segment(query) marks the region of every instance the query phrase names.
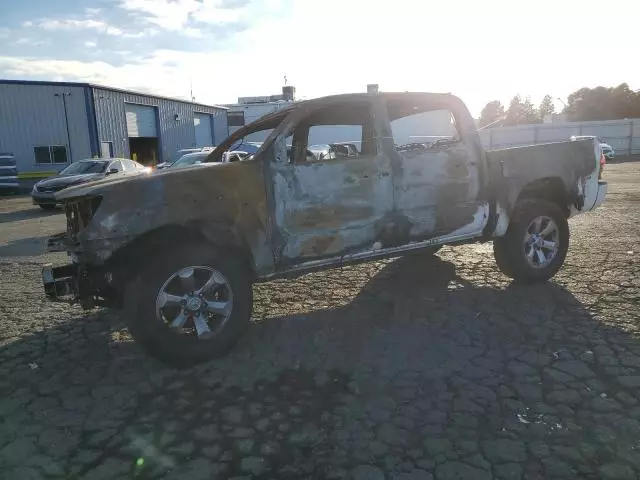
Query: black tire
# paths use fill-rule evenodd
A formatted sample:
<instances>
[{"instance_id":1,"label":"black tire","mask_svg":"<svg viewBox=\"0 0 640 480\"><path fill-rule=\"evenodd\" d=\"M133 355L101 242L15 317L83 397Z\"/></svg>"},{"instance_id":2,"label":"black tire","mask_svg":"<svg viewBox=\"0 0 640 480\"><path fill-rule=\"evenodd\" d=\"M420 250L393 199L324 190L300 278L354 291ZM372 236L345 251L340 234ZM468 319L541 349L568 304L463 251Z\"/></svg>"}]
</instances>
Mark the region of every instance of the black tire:
<instances>
[{"instance_id":1,"label":"black tire","mask_svg":"<svg viewBox=\"0 0 640 480\"><path fill-rule=\"evenodd\" d=\"M48 211L53 210L56 208L56 205L52 204L39 204L39 207L44 210Z\"/></svg>"},{"instance_id":2,"label":"black tire","mask_svg":"<svg viewBox=\"0 0 640 480\"><path fill-rule=\"evenodd\" d=\"M508 277L512 278L511 270L508 259L506 253L506 237L496 237L493 242L493 246L494 258L499 269L503 273Z\"/></svg>"},{"instance_id":3,"label":"black tire","mask_svg":"<svg viewBox=\"0 0 640 480\"><path fill-rule=\"evenodd\" d=\"M519 201L515 208L506 236L495 239L493 243L494 256L498 267L504 274L517 281L525 283L535 283L547 281L556 274L563 264L568 250L570 234L567 217L557 204L541 199ZM540 216L549 217L555 222L558 228L558 248L556 254L548 265L536 268L530 265L526 258L524 247L525 236L528 228L532 221Z\"/></svg>"},{"instance_id":4,"label":"black tire","mask_svg":"<svg viewBox=\"0 0 640 480\"><path fill-rule=\"evenodd\" d=\"M186 245L163 255L159 254L143 270L137 279L127 286L125 297L125 315L128 328L132 336L148 354L171 366L178 367L186 367L222 356L229 352L243 334L249 322L252 309L252 287L246 265L239 259L220 251L215 251L211 245ZM163 321L157 318L155 304L158 293L165 281L174 273L187 266L206 266L214 268L226 277L233 292L233 305L230 317L220 332L213 337L205 340L177 332Z\"/></svg>"}]
</instances>

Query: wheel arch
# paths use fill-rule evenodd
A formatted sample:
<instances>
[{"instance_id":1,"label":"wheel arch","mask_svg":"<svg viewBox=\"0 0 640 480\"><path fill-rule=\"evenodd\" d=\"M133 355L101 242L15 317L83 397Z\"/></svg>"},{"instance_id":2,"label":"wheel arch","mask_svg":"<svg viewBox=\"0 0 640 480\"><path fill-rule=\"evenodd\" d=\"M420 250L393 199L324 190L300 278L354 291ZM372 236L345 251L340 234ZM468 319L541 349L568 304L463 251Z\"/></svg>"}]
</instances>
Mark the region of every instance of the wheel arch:
<instances>
[{"instance_id":1,"label":"wheel arch","mask_svg":"<svg viewBox=\"0 0 640 480\"><path fill-rule=\"evenodd\" d=\"M574 203L569 192L562 178L558 176L549 176L533 180L523 185L520 189L515 192L510 193L511 200L506 199L509 207L505 208L498 201L496 220L496 226L494 230L494 236L501 237L505 235L512 218L514 212L520 202L527 200L541 199L550 201L558 206L568 218L571 212L570 206Z\"/></svg>"},{"instance_id":2,"label":"wheel arch","mask_svg":"<svg viewBox=\"0 0 640 480\"><path fill-rule=\"evenodd\" d=\"M557 176L549 176L532 181L523 186L518 195L514 204L514 208L519 201L533 199L543 199L548 200L558 205L565 214L569 216L570 210L569 206L572 202L570 201L567 189L562 179Z\"/></svg>"},{"instance_id":3,"label":"wheel arch","mask_svg":"<svg viewBox=\"0 0 640 480\"><path fill-rule=\"evenodd\" d=\"M173 248L194 244L209 244L214 249L224 250L241 258L252 278L255 276L255 271L252 252L245 242L230 228L223 225L209 226L205 228L199 224L168 224L148 231L140 235L117 250L108 260L109 266L117 275L119 281L126 281L132 279L147 262L153 261L154 256L166 254Z\"/></svg>"}]
</instances>

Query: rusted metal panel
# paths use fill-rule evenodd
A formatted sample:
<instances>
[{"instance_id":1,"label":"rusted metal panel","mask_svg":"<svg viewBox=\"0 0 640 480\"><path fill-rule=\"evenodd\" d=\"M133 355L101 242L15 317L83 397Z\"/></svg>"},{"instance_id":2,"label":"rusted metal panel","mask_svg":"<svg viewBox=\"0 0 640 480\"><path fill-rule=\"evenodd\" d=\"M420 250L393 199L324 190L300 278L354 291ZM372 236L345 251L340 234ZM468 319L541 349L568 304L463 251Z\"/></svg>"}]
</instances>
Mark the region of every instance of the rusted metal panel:
<instances>
[{"instance_id":1,"label":"rusted metal panel","mask_svg":"<svg viewBox=\"0 0 640 480\"><path fill-rule=\"evenodd\" d=\"M71 198L101 193L101 187L108 187L109 194L105 195L89 227L78 235L79 249L93 251L96 261L103 263L117 250L141 235L163 226L172 225L196 229L215 243L222 232L232 234L252 252L257 272L273 270L273 257L266 233L266 221L267 213L261 164L257 162L248 161L218 165L214 164L159 172L151 175L120 181L95 182L92 186L77 187L65 192L62 196Z\"/></svg>"},{"instance_id":2,"label":"rusted metal panel","mask_svg":"<svg viewBox=\"0 0 640 480\"><path fill-rule=\"evenodd\" d=\"M580 195L579 186L588 177L597 173L598 159L594 151L593 141L586 140L571 142L561 142L489 151L487 155L489 162L493 167L493 173L496 189L496 196L500 204L508 210L512 208L519 194L526 185L536 180L555 177L561 179L570 197L567 199L570 204L578 200Z\"/></svg>"},{"instance_id":3,"label":"rusted metal panel","mask_svg":"<svg viewBox=\"0 0 640 480\"><path fill-rule=\"evenodd\" d=\"M339 255L343 252L375 243L393 204L390 158L383 154L378 155L299 165L277 164L272 165L275 199L275 222L284 238L284 243L281 253L284 262L289 264L311 258Z\"/></svg>"},{"instance_id":4,"label":"rusted metal panel","mask_svg":"<svg viewBox=\"0 0 640 480\"><path fill-rule=\"evenodd\" d=\"M398 152L397 157L400 165L394 174L395 210L406 217L409 228L404 241L417 240L445 234L473 222L480 202L480 184L477 166L471 161L468 149L463 145L456 145L443 149L428 149Z\"/></svg>"}]
</instances>

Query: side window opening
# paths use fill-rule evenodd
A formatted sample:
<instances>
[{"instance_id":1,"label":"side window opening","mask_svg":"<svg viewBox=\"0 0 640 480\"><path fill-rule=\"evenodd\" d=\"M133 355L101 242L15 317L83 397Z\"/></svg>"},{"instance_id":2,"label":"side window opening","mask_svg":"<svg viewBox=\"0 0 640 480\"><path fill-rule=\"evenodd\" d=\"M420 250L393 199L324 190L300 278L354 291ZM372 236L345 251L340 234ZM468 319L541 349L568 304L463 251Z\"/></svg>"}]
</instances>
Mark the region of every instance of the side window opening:
<instances>
[{"instance_id":1,"label":"side window opening","mask_svg":"<svg viewBox=\"0 0 640 480\"><path fill-rule=\"evenodd\" d=\"M349 158L356 158L365 155L376 155L377 147L370 104L360 102L322 108L313 112L296 127L288 154L290 162L299 164Z\"/></svg>"},{"instance_id":2,"label":"side window opening","mask_svg":"<svg viewBox=\"0 0 640 480\"><path fill-rule=\"evenodd\" d=\"M420 104L414 102L398 101L388 103L387 105L392 135L396 151L402 152L418 150L437 150L461 142L454 116L450 110Z\"/></svg>"},{"instance_id":3,"label":"side window opening","mask_svg":"<svg viewBox=\"0 0 640 480\"><path fill-rule=\"evenodd\" d=\"M273 132L283 122L290 112L287 108L271 114L268 114L253 122L248 127L237 129L220 145L211 151L202 163L219 162L225 162L230 159L233 151L239 154L233 157L234 161L248 161L253 159L256 152L262 147L264 143Z\"/></svg>"}]
</instances>

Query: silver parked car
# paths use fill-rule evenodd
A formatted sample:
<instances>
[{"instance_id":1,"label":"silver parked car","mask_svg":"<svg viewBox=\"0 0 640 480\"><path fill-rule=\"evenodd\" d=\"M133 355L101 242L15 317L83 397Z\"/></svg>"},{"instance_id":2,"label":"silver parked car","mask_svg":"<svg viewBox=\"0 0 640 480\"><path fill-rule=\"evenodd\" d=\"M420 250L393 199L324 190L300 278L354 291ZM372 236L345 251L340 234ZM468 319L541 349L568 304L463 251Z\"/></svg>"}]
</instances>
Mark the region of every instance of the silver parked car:
<instances>
[{"instance_id":1,"label":"silver parked car","mask_svg":"<svg viewBox=\"0 0 640 480\"><path fill-rule=\"evenodd\" d=\"M55 193L69 187L101 179L107 177L119 177L127 175L137 175L151 172L151 168L129 159L121 158L108 158L104 159L87 159L73 162L54 176L46 178L36 183L33 188L31 194L34 204L44 209L52 209L59 203L55 198Z\"/></svg>"}]
</instances>

